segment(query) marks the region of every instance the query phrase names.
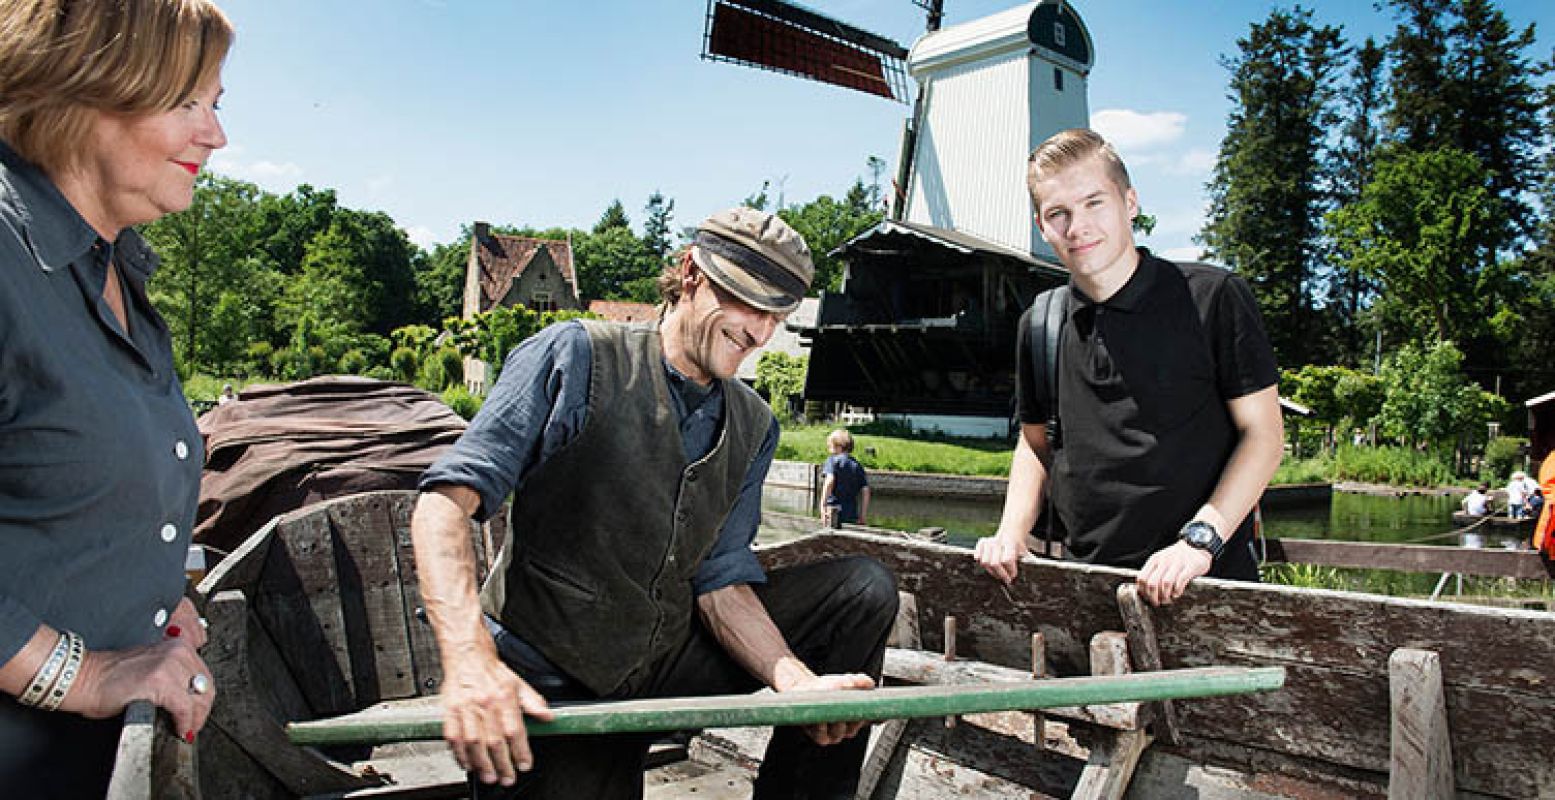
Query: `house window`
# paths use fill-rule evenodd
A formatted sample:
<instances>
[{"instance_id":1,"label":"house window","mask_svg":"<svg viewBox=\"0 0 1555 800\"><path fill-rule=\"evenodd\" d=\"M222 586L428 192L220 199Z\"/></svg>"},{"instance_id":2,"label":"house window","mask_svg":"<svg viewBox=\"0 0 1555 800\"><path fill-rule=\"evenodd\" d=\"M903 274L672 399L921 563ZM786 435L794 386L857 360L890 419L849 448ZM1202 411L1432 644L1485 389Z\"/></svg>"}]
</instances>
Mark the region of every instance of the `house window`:
<instances>
[{"instance_id":1,"label":"house window","mask_svg":"<svg viewBox=\"0 0 1555 800\"><path fill-rule=\"evenodd\" d=\"M1066 47L1066 30L1063 22L1055 22L1053 26L1054 43L1060 48Z\"/></svg>"},{"instance_id":2,"label":"house window","mask_svg":"<svg viewBox=\"0 0 1555 800\"><path fill-rule=\"evenodd\" d=\"M1053 70L1053 81L1055 91L1062 92L1064 89L1064 76L1062 70L1056 66Z\"/></svg>"},{"instance_id":3,"label":"house window","mask_svg":"<svg viewBox=\"0 0 1555 800\"><path fill-rule=\"evenodd\" d=\"M531 296L530 309L537 312L550 311L556 311L557 307L553 300L550 292L534 292Z\"/></svg>"}]
</instances>

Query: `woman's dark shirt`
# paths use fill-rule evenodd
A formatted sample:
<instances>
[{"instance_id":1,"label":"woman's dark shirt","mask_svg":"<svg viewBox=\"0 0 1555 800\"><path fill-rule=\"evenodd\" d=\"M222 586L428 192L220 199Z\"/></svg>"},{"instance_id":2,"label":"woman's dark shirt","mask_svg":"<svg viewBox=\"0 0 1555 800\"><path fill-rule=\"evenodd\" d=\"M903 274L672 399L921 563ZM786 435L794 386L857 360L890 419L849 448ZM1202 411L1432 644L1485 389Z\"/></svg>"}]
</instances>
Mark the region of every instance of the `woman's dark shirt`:
<instances>
[{"instance_id":1,"label":"woman's dark shirt","mask_svg":"<svg viewBox=\"0 0 1555 800\"><path fill-rule=\"evenodd\" d=\"M137 233L126 229L113 244L102 241L47 177L0 142L0 549L0 664L13 658L42 623L80 633L89 649L119 649L158 641L185 587L183 568L195 515L203 453L201 440L174 370L167 327L147 299L145 283L157 265L155 256ZM127 337L102 297L109 258L120 265L130 329ZM9 696L0 696L0 748L19 708Z\"/></svg>"}]
</instances>

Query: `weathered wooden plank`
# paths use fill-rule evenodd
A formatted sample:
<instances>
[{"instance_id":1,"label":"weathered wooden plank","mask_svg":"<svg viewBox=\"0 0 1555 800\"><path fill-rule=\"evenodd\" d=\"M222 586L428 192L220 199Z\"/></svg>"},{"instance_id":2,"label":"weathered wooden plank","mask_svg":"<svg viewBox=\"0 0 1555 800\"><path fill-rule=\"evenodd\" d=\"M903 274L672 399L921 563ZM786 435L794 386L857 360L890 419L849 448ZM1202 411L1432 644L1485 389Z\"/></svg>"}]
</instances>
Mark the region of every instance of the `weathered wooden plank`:
<instances>
[{"instance_id":1,"label":"weathered wooden plank","mask_svg":"<svg viewBox=\"0 0 1555 800\"><path fill-rule=\"evenodd\" d=\"M306 795L367 785L367 781L337 768L314 754L293 745L288 741L275 713L257 693L262 690L286 694L274 687L289 680L283 675L256 673L250 660L250 642L255 640L249 628L249 608L247 600L240 591L223 591L211 598L206 611L210 624L208 641L202 653L216 683L218 701L213 705L208 727L225 732L234 744L295 795ZM207 769L219 773L225 768L223 760L206 758Z\"/></svg>"},{"instance_id":2,"label":"weathered wooden plank","mask_svg":"<svg viewBox=\"0 0 1555 800\"><path fill-rule=\"evenodd\" d=\"M288 789L234 742L221 728L212 725L206 727L199 736L198 742L203 768L198 775L202 797L212 800L221 800L225 798L241 798L245 800L297 800L299 793Z\"/></svg>"},{"instance_id":3,"label":"weathered wooden plank","mask_svg":"<svg viewBox=\"0 0 1555 800\"><path fill-rule=\"evenodd\" d=\"M528 720L527 727L533 736L669 731L707 727L805 725L821 722L926 717L1103 702L1144 700L1278 689L1284 678L1279 668L1251 669L1201 668L1136 675L1098 676L1009 684L960 686L888 687L867 691L802 692L657 699L553 706L555 717L552 721ZM440 738L442 710L414 700L412 705L381 704L369 710L332 719L292 724L287 728L294 743L313 745L401 741Z\"/></svg>"},{"instance_id":4,"label":"weathered wooden plank","mask_svg":"<svg viewBox=\"0 0 1555 800\"><path fill-rule=\"evenodd\" d=\"M120 736L113 769L107 794L108 800L150 800L153 796L153 771L152 766L153 740L155 733L155 707L148 701L142 700L133 702L125 710L123 729Z\"/></svg>"},{"instance_id":5,"label":"weathered wooden plank","mask_svg":"<svg viewBox=\"0 0 1555 800\"><path fill-rule=\"evenodd\" d=\"M899 746L907 725L908 720L894 719L877 724L871 732L871 737L855 794L855 800L868 800L892 761L898 759ZM899 593L898 613L888 640L888 645L916 650L921 644L920 627L915 596L908 593Z\"/></svg>"},{"instance_id":6,"label":"weathered wooden plank","mask_svg":"<svg viewBox=\"0 0 1555 800\"><path fill-rule=\"evenodd\" d=\"M1428 651L1399 648L1390 659L1392 711L1389 800L1452 800L1455 796L1452 751L1442 684L1441 664L1436 654Z\"/></svg>"},{"instance_id":7,"label":"weathered wooden plank","mask_svg":"<svg viewBox=\"0 0 1555 800\"><path fill-rule=\"evenodd\" d=\"M1121 800L1130 782L1139 758L1151 741L1149 734L1142 730L1104 731L1092 749L1072 796L1073 800ZM1096 634L1091 641L1091 663L1093 674L1100 676L1127 675L1133 671L1126 633L1104 631Z\"/></svg>"},{"instance_id":8,"label":"weathered wooden plank","mask_svg":"<svg viewBox=\"0 0 1555 800\"><path fill-rule=\"evenodd\" d=\"M937 654L899 648L888 648L885 658L884 675L894 680L919 685L971 685L989 683L1014 683L1031 682L1033 678L1029 672L973 661L946 662ZM1146 721L1138 703L1107 703L1082 706L1060 706L1043 709L1047 715L1122 730L1141 728Z\"/></svg>"},{"instance_id":9,"label":"weathered wooden plank","mask_svg":"<svg viewBox=\"0 0 1555 800\"><path fill-rule=\"evenodd\" d=\"M1177 702L1183 755L1232 765L1254 761L1329 765L1335 774L1385 775L1389 757L1387 656L1399 645L1432 650L1441 655L1452 730L1459 790L1501 797L1530 797L1555 784L1555 766L1535 743L1555 741L1555 708L1549 664L1555 663L1555 613L1493 609L1337 592L1199 579L1172 605L1152 609L1165 668L1210 664L1285 665L1291 672L1285 691L1270 694ZM896 573L900 589L918 594L922 617L935 619L950 613L970 622L959 633L958 648L965 657L1013 668L1026 667L1031 632L1044 634L1055 675L1082 674L1085 642L1097 631L1124 627L1114 598L1117 586L1134 581L1134 571L1031 559L1022 562L1020 578L1005 590L976 566L969 552L953 547L859 534L815 536L764 549L760 557L769 565L800 563L838 555L865 554L879 559ZM926 627L924 648L937 649L938 630ZM1507 722L1484 727L1483 719Z\"/></svg>"},{"instance_id":10,"label":"weathered wooden plank","mask_svg":"<svg viewBox=\"0 0 1555 800\"><path fill-rule=\"evenodd\" d=\"M1348 568L1384 569L1411 572L1444 573L1526 579L1546 579L1552 577L1551 569L1536 552L1486 548L1469 548L1452 546L1400 545L1327 540L1269 539L1268 544L1268 560L1273 563L1289 562Z\"/></svg>"},{"instance_id":11,"label":"weathered wooden plank","mask_svg":"<svg viewBox=\"0 0 1555 800\"><path fill-rule=\"evenodd\" d=\"M352 671L354 696L358 707L384 700L417 695L409 637L409 627L395 549L394 519L390 513L391 498L383 495L367 495L354 502L331 504L326 510L336 536L334 546L341 610Z\"/></svg>"},{"instance_id":12,"label":"weathered wooden plank","mask_svg":"<svg viewBox=\"0 0 1555 800\"><path fill-rule=\"evenodd\" d=\"M285 518L275 531L273 544L268 551L265 567L249 599L252 608L275 643L315 713L322 716L343 713L357 708L351 676L351 661L338 587L333 539L329 518L324 512Z\"/></svg>"},{"instance_id":13,"label":"weathered wooden plank","mask_svg":"<svg viewBox=\"0 0 1555 800\"><path fill-rule=\"evenodd\" d=\"M1139 596L1137 586L1131 583L1125 583L1118 586L1117 593L1119 608L1125 624L1130 652L1135 667L1144 671L1162 670L1163 665L1154 623L1150 609ZM1168 700L1156 704L1157 736L1166 744L1177 744L1181 738L1172 701Z\"/></svg>"},{"instance_id":14,"label":"weathered wooden plank","mask_svg":"<svg viewBox=\"0 0 1555 800\"><path fill-rule=\"evenodd\" d=\"M442 673L435 636L424 610L422 597L419 588L419 570L415 561L411 536L411 522L416 494L410 493L409 497L399 498L388 508L393 533L393 551L401 584L407 630L408 654L418 692L424 694L436 693L441 685Z\"/></svg>"}]
</instances>

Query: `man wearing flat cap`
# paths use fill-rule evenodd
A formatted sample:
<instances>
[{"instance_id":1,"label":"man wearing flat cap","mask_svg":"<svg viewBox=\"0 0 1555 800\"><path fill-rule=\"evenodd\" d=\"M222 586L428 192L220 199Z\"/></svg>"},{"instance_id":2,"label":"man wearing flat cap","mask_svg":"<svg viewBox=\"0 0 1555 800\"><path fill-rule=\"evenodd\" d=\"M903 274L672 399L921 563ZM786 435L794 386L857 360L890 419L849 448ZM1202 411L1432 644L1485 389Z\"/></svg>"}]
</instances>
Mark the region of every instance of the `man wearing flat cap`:
<instances>
[{"instance_id":1,"label":"man wearing flat cap","mask_svg":"<svg viewBox=\"0 0 1555 800\"><path fill-rule=\"evenodd\" d=\"M659 279L665 303L658 322L626 325L581 320L549 327L513 350L483 407L459 442L423 475L412 530L425 604L443 658L444 735L478 797L641 797L643 761L652 737L637 735L527 738L522 715L548 718L547 702L739 693L767 686L781 691L872 688L880 676L886 636L896 614L896 590L891 574L872 559L850 558L763 573L751 549L760 517L761 487L777 445L779 425L762 399L733 377L742 361L763 345L808 289L814 271L809 250L798 233L772 214L736 207L704 220L691 247ZM867 741L858 722L775 730L756 783L755 797L852 798ZM511 493L510 538L484 587L478 588L467 520L488 518Z\"/></svg>"}]
</instances>

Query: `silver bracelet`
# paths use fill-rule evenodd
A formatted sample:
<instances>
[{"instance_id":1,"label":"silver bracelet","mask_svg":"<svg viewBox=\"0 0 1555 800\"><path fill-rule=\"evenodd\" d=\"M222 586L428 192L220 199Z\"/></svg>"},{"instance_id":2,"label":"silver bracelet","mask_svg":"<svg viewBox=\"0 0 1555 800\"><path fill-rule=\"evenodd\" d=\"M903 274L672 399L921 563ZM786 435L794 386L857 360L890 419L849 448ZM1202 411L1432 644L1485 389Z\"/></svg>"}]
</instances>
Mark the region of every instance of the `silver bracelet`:
<instances>
[{"instance_id":1,"label":"silver bracelet","mask_svg":"<svg viewBox=\"0 0 1555 800\"><path fill-rule=\"evenodd\" d=\"M26 690L17 700L21 704L35 708L56 679L60 669L68 654L69 642L68 631L60 634L50 654L33 677Z\"/></svg>"},{"instance_id":2,"label":"silver bracelet","mask_svg":"<svg viewBox=\"0 0 1555 800\"><path fill-rule=\"evenodd\" d=\"M77 677L84 659L84 640L75 632L67 632L70 639L69 652L59 676L43 700L37 706L40 710L51 711L58 709Z\"/></svg>"}]
</instances>

